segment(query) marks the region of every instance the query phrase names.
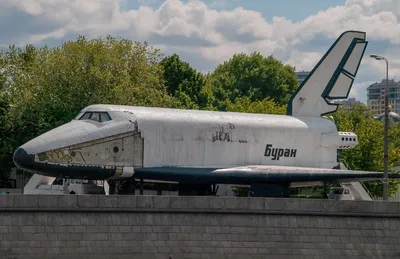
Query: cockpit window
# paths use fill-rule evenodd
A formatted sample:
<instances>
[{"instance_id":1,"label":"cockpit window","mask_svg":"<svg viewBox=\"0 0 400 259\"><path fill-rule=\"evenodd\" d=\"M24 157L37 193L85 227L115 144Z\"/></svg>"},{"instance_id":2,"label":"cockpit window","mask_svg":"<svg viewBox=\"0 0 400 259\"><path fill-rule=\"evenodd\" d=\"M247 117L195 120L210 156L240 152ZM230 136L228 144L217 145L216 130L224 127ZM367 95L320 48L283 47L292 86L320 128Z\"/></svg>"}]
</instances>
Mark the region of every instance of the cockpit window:
<instances>
[{"instance_id":1,"label":"cockpit window","mask_svg":"<svg viewBox=\"0 0 400 259\"><path fill-rule=\"evenodd\" d=\"M93 112L90 118L90 120L99 121L100 123L100 117L99 113L95 112Z\"/></svg>"},{"instance_id":2,"label":"cockpit window","mask_svg":"<svg viewBox=\"0 0 400 259\"><path fill-rule=\"evenodd\" d=\"M82 114L84 115L80 117L80 120L89 119L92 113L88 112L84 113L86 114Z\"/></svg>"},{"instance_id":3,"label":"cockpit window","mask_svg":"<svg viewBox=\"0 0 400 259\"><path fill-rule=\"evenodd\" d=\"M78 119L81 120L92 120L100 122L103 122L112 120L110 116L107 112L86 112Z\"/></svg>"},{"instance_id":4,"label":"cockpit window","mask_svg":"<svg viewBox=\"0 0 400 259\"><path fill-rule=\"evenodd\" d=\"M105 121L110 121L111 119L110 115L106 112L101 112L100 114L100 118L102 122Z\"/></svg>"}]
</instances>

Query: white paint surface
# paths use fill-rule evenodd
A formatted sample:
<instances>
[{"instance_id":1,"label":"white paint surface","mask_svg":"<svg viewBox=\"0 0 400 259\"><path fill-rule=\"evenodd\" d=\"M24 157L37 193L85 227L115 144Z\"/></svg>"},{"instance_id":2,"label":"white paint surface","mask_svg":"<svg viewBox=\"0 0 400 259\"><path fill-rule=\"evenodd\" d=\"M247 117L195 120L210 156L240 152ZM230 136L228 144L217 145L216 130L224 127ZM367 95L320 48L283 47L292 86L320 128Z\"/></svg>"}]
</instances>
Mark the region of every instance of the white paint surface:
<instances>
[{"instance_id":1,"label":"white paint surface","mask_svg":"<svg viewBox=\"0 0 400 259\"><path fill-rule=\"evenodd\" d=\"M335 110L337 106L330 106L321 95L327 88L330 81L340 69L341 75L329 92L329 96L345 95L351 86L352 79L342 73L355 72L366 44L362 41L353 49L346 64L342 62L354 39L365 40L365 32L350 32L343 33L333 49L328 51L326 56L293 99L292 106L293 116L173 109L100 104L87 107L72 121L40 136L22 146L27 152L36 154L36 162L56 163L60 165L73 164L88 166L98 165L117 168L122 175L134 174L134 167L184 167L207 168L228 168L257 165L302 167L330 169L337 165L337 149L354 147L359 142L354 133L340 133L333 122L320 115ZM78 120L86 111L108 112L112 119L111 121L99 122L88 120ZM280 150L278 154L283 155L276 159L265 154L267 145ZM46 152L46 160L38 158L41 152ZM343 67L349 70L344 72Z\"/></svg>"},{"instance_id":2,"label":"white paint surface","mask_svg":"<svg viewBox=\"0 0 400 259\"><path fill-rule=\"evenodd\" d=\"M336 161L336 149L340 143L336 141L330 145L322 145L324 134L331 133L340 137L333 122L321 117L297 117L274 115L170 109L113 105L92 105L81 111L108 111L114 120L101 123L89 121L81 121L75 120L43 135L26 144L25 149L37 153L54 149L69 150L79 147L86 156L86 162L72 159L70 163L111 165L118 166L138 166L151 167L168 166L191 167L213 167L220 168L247 165L279 165L332 168ZM272 148L297 149L295 157L281 157L277 160L264 156L267 144L272 144ZM141 137L136 140L136 150L133 139L122 142L116 135L135 131L135 122ZM125 159L116 159L110 150L114 146L118 146L121 151L124 144L124 149L119 156ZM217 134L222 132L223 140L214 140ZM94 141L95 139L97 144L86 145L78 143ZM138 163L137 157L141 158L141 150L143 154L143 164ZM107 137L107 140L96 140ZM141 148L143 141L143 150Z\"/></svg>"}]
</instances>

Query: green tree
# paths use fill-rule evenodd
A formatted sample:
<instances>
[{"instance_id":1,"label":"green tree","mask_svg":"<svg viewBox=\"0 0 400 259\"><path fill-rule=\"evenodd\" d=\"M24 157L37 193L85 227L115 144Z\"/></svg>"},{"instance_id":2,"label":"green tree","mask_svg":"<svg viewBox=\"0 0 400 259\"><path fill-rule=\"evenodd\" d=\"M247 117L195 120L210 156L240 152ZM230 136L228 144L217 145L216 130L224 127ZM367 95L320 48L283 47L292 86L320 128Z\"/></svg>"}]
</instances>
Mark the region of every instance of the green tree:
<instances>
[{"instance_id":1,"label":"green tree","mask_svg":"<svg viewBox=\"0 0 400 259\"><path fill-rule=\"evenodd\" d=\"M229 100L226 101L226 106L228 111L235 112L255 113L270 114L277 114L284 115L286 111L286 105L280 105L275 102L268 97L262 100L251 102L250 97L244 96L246 97L237 97L233 103Z\"/></svg>"},{"instance_id":2,"label":"green tree","mask_svg":"<svg viewBox=\"0 0 400 259\"><path fill-rule=\"evenodd\" d=\"M212 99L212 95L210 87L205 76L191 67L188 63L181 60L177 54L172 55L164 58L160 63L163 68L163 74L168 94L176 98L178 102L178 104L181 108L198 109L210 108Z\"/></svg>"},{"instance_id":3,"label":"green tree","mask_svg":"<svg viewBox=\"0 0 400 259\"><path fill-rule=\"evenodd\" d=\"M260 101L268 97L281 105L286 104L294 90L298 87L298 83L293 66L283 64L272 56L264 57L259 53L254 53L250 55L242 53L236 54L230 59L222 64L218 65L211 75L210 78L215 99L214 105L220 110L227 110L227 105L226 100L234 101L238 97L248 96L251 102Z\"/></svg>"},{"instance_id":4,"label":"green tree","mask_svg":"<svg viewBox=\"0 0 400 259\"><path fill-rule=\"evenodd\" d=\"M6 96L4 92L2 94L0 91L0 150L0 187L11 187L8 184L9 174L12 167L12 162L9 158L9 154L13 152L12 140L9 133L10 128L10 124L8 120L8 114L9 104Z\"/></svg>"},{"instance_id":5,"label":"green tree","mask_svg":"<svg viewBox=\"0 0 400 259\"><path fill-rule=\"evenodd\" d=\"M168 96L163 83L162 72L159 62L161 55L158 50L154 50L145 43L132 42L127 40L118 40L110 36L105 39L99 38L88 40L82 36L78 36L77 40L66 42L60 47L50 50L46 48L37 50L27 77L20 78L15 81L15 91L13 91L13 101L20 113L24 109L38 108L46 116L52 127L56 124L61 124L71 119L85 106L96 103L112 103L130 105L141 105L166 107L172 105L172 98Z\"/></svg>"},{"instance_id":6,"label":"green tree","mask_svg":"<svg viewBox=\"0 0 400 259\"><path fill-rule=\"evenodd\" d=\"M9 118L9 111L10 105L9 94L10 80L8 80L9 75L9 71L12 71L12 66L8 66L6 60L0 57L0 187L10 187L8 184L9 175L13 164L9 154L13 152L13 139L10 133L10 128L11 124Z\"/></svg>"},{"instance_id":7,"label":"green tree","mask_svg":"<svg viewBox=\"0 0 400 259\"><path fill-rule=\"evenodd\" d=\"M105 38L97 38L89 40L79 35L75 41L67 41L60 46L52 49L46 47L38 48L28 45L24 48L18 48L11 46L0 53L0 79L1 89L7 89L8 100L13 106L7 113L8 126L7 131L9 138L6 138L5 149L6 155L1 157L1 165L12 164L12 153L18 146L42 133L69 121L76 116L79 111L86 106L97 103L103 103L131 105L169 107L174 105L174 99L168 95L164 84L162 67L159 63L163 56L160 52L144 43L134 42L109 36Z\"/></svg>"}]
</instances>

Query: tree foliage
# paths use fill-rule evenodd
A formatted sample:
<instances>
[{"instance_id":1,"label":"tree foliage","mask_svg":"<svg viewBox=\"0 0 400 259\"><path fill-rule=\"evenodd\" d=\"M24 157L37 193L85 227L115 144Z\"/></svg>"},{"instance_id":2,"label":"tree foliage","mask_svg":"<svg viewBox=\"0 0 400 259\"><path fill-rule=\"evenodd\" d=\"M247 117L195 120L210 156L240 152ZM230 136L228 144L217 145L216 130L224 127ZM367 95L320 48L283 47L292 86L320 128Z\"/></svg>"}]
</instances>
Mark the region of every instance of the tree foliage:
<instances>
[{"instance_id":1,"label":"tree foliage","mask_svg":"<svg viewBox=\"0 0 400 259\"><path fill-rule=\"evenodd\" d=\"M6 96L0 89L0 148L0 169L7 169L2 175L0 172L0 183L7 186L6 182L7 182L9 176L10 170L13 165L10 159L10 153L13 153L14 146L12 145L13 141L9 133L10 131L10 124L8 121L9 104Z\"/></svg>"},{"instance_id":2,"label":"tree foliage","mask_svg":"<svg viewBox=\"0 0 400 259\"><path fill-rule=\"evenodd\" d=\"M355 148L347 150L342 150L340 157L349 168L353 170L374 171L383 172L384 136L384 127L383 123L374 119L372 113L368 110L366 106L362 104L358 104L344 108L340 108L333 116L339 131L351 131L358 135L359 143ZM397 173L392 167L400 165L400 141L397 139L400 134L400 125L392 123L389 127L388 147L389 155L389 171ZM382 197L382 181L365 182L365 184L371 194L377 197ZM390 180L389 185L389 195L392 195L398 191L398 180Z\"/></svg>"},{"instance_id":3,"label":"tree foliage","mask_svg":"<svg viewBox=\"0 0 400 259\"><path fill-rule=\"evenodd\" d=\"M76 41L69 41L56 48L52 49L45 47L38 49L30 45L23 48L18 48L11 46L0 54L1 88L13 106L8 112L7 119L9 127L6 141L9 148L4 148L8 163L2 163L2 171L7 173L10 169L3 164L12 164L12 153L18 146L44 132L69 121L76 116L81 109L91 104L100 103L147 106L170 107L174 105L174 98L168 95L163 80L162 68L159 62L163 55L157 50L144 43L134 42L123 39L119 40L110 36L104 39L100 38L89 40L80 35Z\"/></svg>"},{"instance_id":4,"label":"tree foliage","mask_svg":"<svg viewBox=\"0 0 400 259\"><path fill-rule=\"evenodd\" d=\"M210 79L213 86L213 93L215 97L215 106L220 110L226 110L226 100L234 101L238 97L249 97L252 102L262 100L269 97L280 105L286 104L291 95L298 86L298 82L293 67L289 65L284 65L272 56L264 57L259 53L254 53L250 55L242 53L236 54L230 59L222 64L218 65L211 75Z\"/></svg>"},{"instance_id":5,"label":"tree foliage","mask_svg":"<svg viewBox=\"0 0 400 259\"><path fill-rule=\"evenodd\" d=\"M286 106L277 104L276 102L272 100L268 97L262 100L251 102L250 97L244 96L246 97L238 97L232 102L229 100L226 101L226 106L228 111L235 112L255 113L270 114L277 114L284 115L286 112Z\"/></svg>"},{"instance_id":6,"label":"tree foliage","mask_svg":"<svg viewBox=\"0 0 400 259\"><path fill-rule=\"evenodd\" d=\"M63 122L72 118L82 107L95 103L113 103L155 106L170 106L173 100L167 94L163 84L162 70L159 64L160 54L158 50L154 50L145 43L136 43L126 40L117 40L111 37L89 40L81 36L74 42L66 42L60 47L50 50L46 48L36 50L31 47L21 52L19 56L29 56L28 61L24 59L18 62L26 69L13 78L12 100L18 111L27 106L38 108L52 117L54 123Z\"/></svg>"},{"instance_id":7,"label":"tree foliage","mask_svg":"<svg viewBox=\"0 0 400 259\"><path fill-rule=\"evenodd\" d=\"M181 60L177 54L172 55L164 58L161 62L163 69L163 74L168 94L173 96L179 104L179 108L198 109L210 108L212 97L210 86L205 76L191 67L188 63Z\"/></svg>"}]
</instances>

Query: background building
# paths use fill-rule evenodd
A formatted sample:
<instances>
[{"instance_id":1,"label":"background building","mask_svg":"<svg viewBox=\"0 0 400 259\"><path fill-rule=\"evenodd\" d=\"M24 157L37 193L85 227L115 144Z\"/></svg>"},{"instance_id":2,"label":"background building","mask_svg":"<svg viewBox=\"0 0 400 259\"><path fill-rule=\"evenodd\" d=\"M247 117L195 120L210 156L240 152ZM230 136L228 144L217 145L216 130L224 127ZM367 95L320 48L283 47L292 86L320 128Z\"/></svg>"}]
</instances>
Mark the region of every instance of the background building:
<instances>
[{"instance_id":1,"label":"background building","mask_svg":"<svg viewBox=\"0 0 400 259\"><path fill-rule=\"evenodd\" d=\"M336 100L332 102L340 104L343 106L349 106L361 103L361 102L356 100L356 98L349 98L345 100Z\"/></svg>"},{"instance_id":2,"label":"background building","mask_svg":"<svg viewBox=\"0 0 400 259\"><path fill-rule=\"evenodd\" d=\"M309 74L311 72L303 71L299 71L301 72L296 72L296 74L299 84L300 85L305 79Z\"/></svg>"},{"instance_id":3,"label":"background building","mask_svg":"<svg viewBox=\"0 0 400 259\"><path fill-rule=\"evenodd\" d=\"M376 115L383 114L385 109L384 104L385 91L386 83L386 78L380 82L377 82L371 85L367 89L367 105L368 109L372 111ZM389 90L389 106L390 104L394 113L400 113L400 82L396 82L393 80L388 80Z\"/></svg>"}]
</instances>

